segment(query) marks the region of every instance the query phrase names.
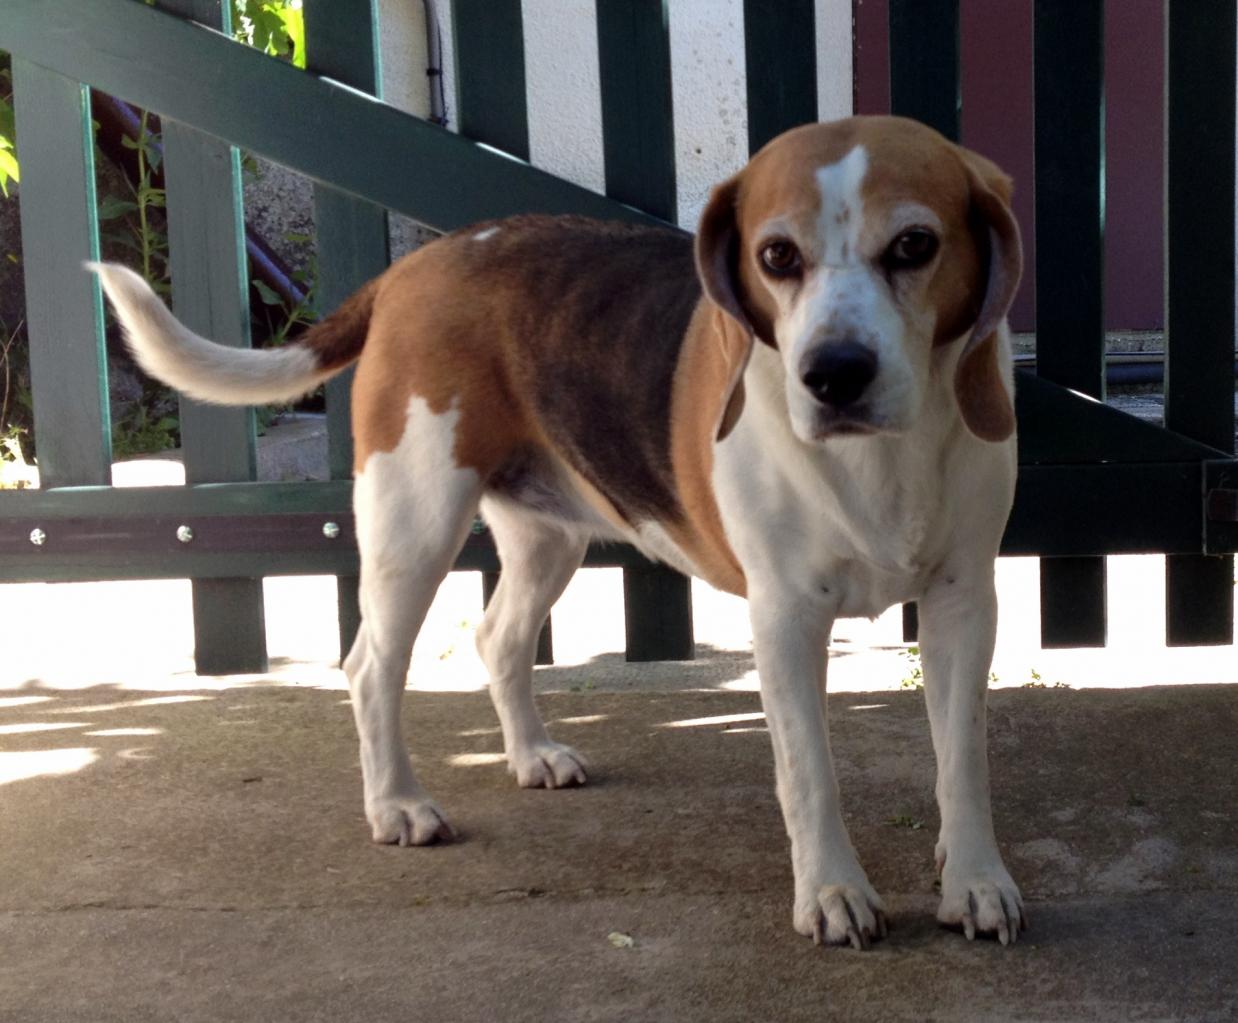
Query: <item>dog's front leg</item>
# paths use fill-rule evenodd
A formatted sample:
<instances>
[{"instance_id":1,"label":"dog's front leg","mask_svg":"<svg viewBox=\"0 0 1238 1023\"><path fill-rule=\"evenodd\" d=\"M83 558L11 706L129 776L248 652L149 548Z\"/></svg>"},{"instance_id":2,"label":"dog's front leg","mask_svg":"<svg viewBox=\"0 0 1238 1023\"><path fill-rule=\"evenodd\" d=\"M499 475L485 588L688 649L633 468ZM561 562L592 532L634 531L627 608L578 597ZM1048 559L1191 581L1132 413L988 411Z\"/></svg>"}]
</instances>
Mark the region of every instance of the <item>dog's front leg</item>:
<instances>
[{"instance_id":1,"label":"dog's front leg","mask_svg":"<svg viewBox=\"0 0 1238 1023\"><path fill-rule=\"evenodd\" d=\"M886 924L882 904L859 863L842 819L838 788L830 752L825 699L827 645L834 611L815 600L776 589L764 592L750 591L750 611L763 704L772 737L778 794L790 840L795 882L794 929L817 942L867 948L872 938L886 935Z\"/></svg>"},{"instance_id":2,"label":"dog's front leg","mask_svg":"<svg viewBox=\"0 0 1238 1023\"><path fill-rule=\"evenodd\" d=\"M995 933L1003 945L1015 940L1026 924L1021 895L1003 863L996 840L992 819L986 739L986 693L996 634L997 606L990 562L986 571L977 571L974 576L944 574L934 581L920 602L921 646L925 683L925 693L937 763L936 793L942 822L935 854L943 891L937 919L946 924L961 926L969 940L977 931Z\"/></svg>"}]
</instances>

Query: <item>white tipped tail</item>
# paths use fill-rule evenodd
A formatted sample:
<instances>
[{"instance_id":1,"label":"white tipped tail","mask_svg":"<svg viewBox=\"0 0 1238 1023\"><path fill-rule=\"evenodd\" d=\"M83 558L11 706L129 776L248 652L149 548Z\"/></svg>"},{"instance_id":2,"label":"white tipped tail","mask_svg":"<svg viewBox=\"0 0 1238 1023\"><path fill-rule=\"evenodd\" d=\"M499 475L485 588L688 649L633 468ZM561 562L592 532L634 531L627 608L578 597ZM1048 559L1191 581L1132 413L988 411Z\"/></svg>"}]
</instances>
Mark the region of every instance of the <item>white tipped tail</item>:
<instances>
[{"instance_id":1,"label":"white tipped tail","mask_svg":"<svg viewBox=\"0 0 1238 1023\"><path fill-rule=\"evenodd\" d=\"M291 400L301 396L338 371L339 367L322 367L314 350L300 344L261 350L236 348L218 344L195 334L178 321L142 277L120 264L89 262L84 267L96 273L124 329L126 343L143 371L190 397L205 402L228 405L254 405Z\"/></svg>"}]
</instances>

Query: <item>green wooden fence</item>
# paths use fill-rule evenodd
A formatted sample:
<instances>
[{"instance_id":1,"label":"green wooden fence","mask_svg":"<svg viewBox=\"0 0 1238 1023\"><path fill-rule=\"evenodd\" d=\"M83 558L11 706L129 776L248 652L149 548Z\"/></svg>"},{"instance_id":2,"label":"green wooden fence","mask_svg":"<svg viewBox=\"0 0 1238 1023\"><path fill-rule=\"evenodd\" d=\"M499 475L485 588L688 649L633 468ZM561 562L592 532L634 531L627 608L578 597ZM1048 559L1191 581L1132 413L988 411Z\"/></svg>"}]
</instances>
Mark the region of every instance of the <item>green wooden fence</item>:
<instances>
[{"instance_id":1,"label":"green wooden fence","mask_svg":"<svg viewBox=\"0 0 1238 1023\"><path fill-rule=\"evenodd\" d=\"M12 53L23 182L21 204L36 431L43 490L0 493L0 581L191 577L200 671L254 671L265 667L261 578L278 574L333 574L340 578L341 640L346 645L357 624L346 379L328 389L331 481L316 483L256 483L252 414L182 405L188 486L112 489L102 311L97 285L79 266L98 253L88 85L164 117L173 305L194 329L231 344L247 344L238 146L313 178L323 305L331 305L387 263L386 210L397 211L440 231L520 211L564 212L648 222L675 218L675 195L668 22L662 0L597 0L607 196L597 195L529 166L520 0L454 0L460 136L379 103L374 0L305 0L309 70L302 72L232 41L218 0L0 0L0 48ZM1234 6L1231 0L1168 0L1168 430L1152 427L1083 396L1103 396L1103 332L1100 319L1103 139L1102 0L1036 0L1037 96L1038 374L1018 376L1021 478L1003 552L1042 555L1043 641L1052 645L1104 643L1104 554L1166 552L1170 643L1221 643L1231 641L1238 467L1233 457ZM744 4L750 146L816 116L812 0ZM892 103L956 138L959 132L958 0L891 0ZM624 547L591 549L586 563L624 566L629 656L639 659L690 657L692 640L688 582ZM471 537L456 567L484 571L491 588L498 565L487 537Z\"/></svg>"}]
</instances>

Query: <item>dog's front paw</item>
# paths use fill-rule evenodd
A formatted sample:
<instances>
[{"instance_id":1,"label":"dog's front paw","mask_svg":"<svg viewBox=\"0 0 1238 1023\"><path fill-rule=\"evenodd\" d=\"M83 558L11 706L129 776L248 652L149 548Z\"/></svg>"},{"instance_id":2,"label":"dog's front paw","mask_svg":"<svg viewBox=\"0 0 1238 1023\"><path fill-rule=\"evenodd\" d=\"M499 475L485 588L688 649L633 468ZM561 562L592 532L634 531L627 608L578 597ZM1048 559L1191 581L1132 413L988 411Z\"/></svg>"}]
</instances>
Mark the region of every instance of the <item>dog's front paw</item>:
<instances>
[{"instance_id":1,"label":"dog's front paw","mask_svg":"<svg viewBox=\"0 0 1238 1023\"><path fill-rule=\"evenodd\" d=\"M587 780L587 761L574 748L548 740L515 750L508 754L508 770L515 776L520 787L552 789L585 784Z\"/></svg>"},{"instance_id":2,"label":"dog's front paw","mask_svg":"<svg viewBox=\"0 0 1238 1023\"><path fill-rule=\"evenodd\" d=\"M812 903L796 909L794 925L799 933L813 938L814 944L839 945L849 944L856 950L867 950L873 940L886 937L888 927L881 900L867 882L858 885L844 884L829 884L818 888Z\"/></svg>"},{"instance_id":3,"label":"dog's front paw","mask_svg":"<svg viewBox=\"0 0 1238 1023\"><path fill-rule=\"evenodd\" d=\"M1001 862L981 867L952 866L948 856L941 872L942 900L937 913L937 920L945 926L960 927L968 940L974 940L977 933L995 935L1003 946L1016 942L1020 932L1027 929L1027 920L1020 891Z\"/></svg>"},{"instance_id":4,"label":"dog's front paw","mask_svg":"<svg viewBox=\"0 0 1238 1023\"><path fill-rule=\"evenodd\" d=\"M421 846L439 843L449 843L457 839L458 834L439 807L427 797L405 796L376 800L367 806L367 817L371 827L373 842L381 844L397 844L401 846Z\"/></svg>"}]
</instances>

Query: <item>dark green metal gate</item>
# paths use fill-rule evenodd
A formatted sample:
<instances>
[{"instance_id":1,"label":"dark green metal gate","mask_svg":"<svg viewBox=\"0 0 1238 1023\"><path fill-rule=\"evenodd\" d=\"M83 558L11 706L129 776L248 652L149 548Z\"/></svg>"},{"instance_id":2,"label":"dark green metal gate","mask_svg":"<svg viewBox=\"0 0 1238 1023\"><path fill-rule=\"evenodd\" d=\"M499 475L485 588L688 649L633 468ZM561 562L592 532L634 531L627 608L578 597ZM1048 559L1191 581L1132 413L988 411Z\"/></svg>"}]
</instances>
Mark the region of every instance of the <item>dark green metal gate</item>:
<instances>
[{"instance_id":1,"label":"dark green metal gate","mask_svg":"<svg viewBox=\"0 0 1238 1023\"><path fill-rule=\"evenodd\" d=\"M232 344L247 344L237 148L251 150L313 178L323 305L329 307L387 263L385 210L397 211L440 231L524 210L555 211L634 220L675 219L675 192L668 22L662 0L597 0L607 196L598 196L494 151L528 158L520 0L454 0L461 137L377 103L374 0L305 0L309 74L272 60L203 25L227 28L226 5L207 0L0 0L0 47L12 53L23 182L21 200L36 428L44 490L0 493L0 581L193 578L198 665L201 672L260 671L265 665L261 578L278 574L338 575L343 642L356 630L355 562L350 503L347 379L328 391L331 482L255 483L253 415L183 404L187 487L111 489L102 311L97 286L79 265L97 254L89 92L84 83L163 115L174 308L191 327ZM1170 643L1222 643L1231 641L1238 465L1233 458L1234 7L1231 0L1175 0L1168 4L1168 429L1154 428L1095 401L1104 389L1099 240L1103 228L1101 0L1037 0L1037 71L1038 374L1018 379L1021 478L1004 552L1042 555L1043 640L1052 645L1104 643L1104 554L1166 551ZM750 147L817 116L812 0L746 1L745 14ZM894 107L958 137L958 0L891 0ZM594 548L586 564L624 565L630 658L690 658L692 630L687 580L624 548ZM487 538L471 538L457 566L493 574L499 568ZM251 100L258 93L279 99L277 113Z\"/></svg>"}]
</instances>

